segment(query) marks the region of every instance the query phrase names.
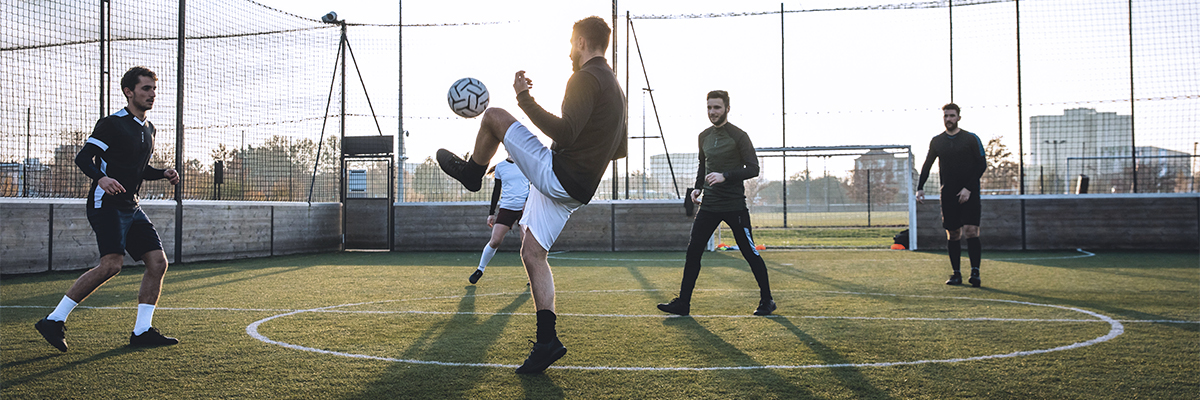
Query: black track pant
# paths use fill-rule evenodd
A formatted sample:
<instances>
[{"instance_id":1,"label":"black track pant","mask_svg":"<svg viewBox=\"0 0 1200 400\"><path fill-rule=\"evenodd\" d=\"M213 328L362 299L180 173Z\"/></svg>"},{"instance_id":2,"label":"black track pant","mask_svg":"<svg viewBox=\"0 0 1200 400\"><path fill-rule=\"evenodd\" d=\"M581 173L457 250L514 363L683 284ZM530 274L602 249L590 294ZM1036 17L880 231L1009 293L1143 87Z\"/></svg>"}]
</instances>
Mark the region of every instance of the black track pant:
<instances>
[{"instance_id":1,"label":"black track pant","mask_svg":"<svg viewBox=\"0 0 1200 400\"><path fill-rule=\"evenodd\" d=\"M748 263L759 286L761 300L772 299L769 283L768 274L765 263L756 249L752 237L750 216L747 210L731 212L712 212L702 209L698 211L692 227L690 241L687 249L684 273L679 296L683 300L690 301L701 266L701 258L711 236L721 222L725 222L730 228L741 253Z\"/></svg>"}]
</instances>

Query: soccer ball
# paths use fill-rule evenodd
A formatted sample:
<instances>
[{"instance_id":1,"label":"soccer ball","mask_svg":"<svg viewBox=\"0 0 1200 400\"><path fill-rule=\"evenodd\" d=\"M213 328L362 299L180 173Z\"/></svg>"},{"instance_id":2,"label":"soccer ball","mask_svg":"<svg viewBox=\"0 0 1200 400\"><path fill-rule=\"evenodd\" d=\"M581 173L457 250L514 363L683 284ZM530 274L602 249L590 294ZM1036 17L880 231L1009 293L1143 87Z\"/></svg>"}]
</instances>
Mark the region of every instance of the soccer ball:
<instances>
[{"instance_id":1,"label":"soccer ball","mask_svg":"<svg viewBox=\"0 0 1200 400\"><path fill-rule=\"evenodd\" d=\"M460 79L453 84L450 88L447 97L448 103L453 112L465 118L472 118L481 114L487 109L489 102L489 94L486 87L483 83L476 79L467 77Z\"/></svg>"}]
</instances>

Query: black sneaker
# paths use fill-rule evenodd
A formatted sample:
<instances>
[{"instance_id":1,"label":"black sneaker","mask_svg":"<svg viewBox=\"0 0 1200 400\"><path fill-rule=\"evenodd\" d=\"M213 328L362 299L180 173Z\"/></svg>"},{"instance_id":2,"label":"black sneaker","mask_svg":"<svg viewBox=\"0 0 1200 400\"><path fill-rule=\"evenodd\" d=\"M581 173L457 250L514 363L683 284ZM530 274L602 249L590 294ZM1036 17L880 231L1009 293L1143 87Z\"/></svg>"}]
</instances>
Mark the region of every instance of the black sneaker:
<instances>
[{"instance_id":1,"label":"black sneaker","mask_svg":"<svg viewBox=\"0 0 1200 400\"><path fill-rule=\"evenodd\" d=\"M473 284L477 283L479 279L483 276L483 271L478 269L469 277L469 281L472 285Z\"/></svg>"},{"instance_id":2,"label":"black sneaker","mask_svg":"<svg viewBox=\"0 0 1200 400\"><path fill-rule=\"evenodd\" d=\"M961 285L962 283L962 278L960 274L956 273L956 274L951 275L949 279L946 283L948 285Z\"/></svg>"},{"instance_id":3,"label":"black sneaker","mask_svg":"<svg viewBox=\"0 0 1200 400\"><path fill-rule=\"evenodd\" d=\"M534 343L529 356L521 366L516 369L516 374L525 374L538 373L542 372L555 362L566 354L567 350L557 337L547 343Z\"/></svg>"},{"instance_id":4,"label":"black sneaker","mask_svg":"<svg viewBox=\"0 0 1200 400\"><path fill-rule=\"evenodd\" d=\"M777 309L776 303L772 300L761 300L757 309L753 313L753 315L763 316L770 315L773 311Z\"/></svg>"},{"instance_id":5,"label":"black sneaker","mask_svg":"<svg viewBox=\"0 0 1200 400\"><path fill-rule=\"evenodd\" d=\"M65 325L64 321L54 321L45 318L35 323L35 327L44 338L48 342L53 346L62 352L68 352L68 346L65 340Z\"/></svg>"},{"instance_id":6,"label":"black sneaker","mask_svg":"<svg viewBox=\"0 0 1200 400\"><path fill-rule=\"evenodd\" d=\"M660 311L683 316L689 315L690 311L690 303L677 297L673 299L668 303L660 303L656 306Z\"/></svg>"},{"instance_id":7,"label":"black sneaker","mask_svg":"<svg viewBox=\"0 0 1200 400\"><path fill-rule=\"evenodd\" d=\"M156 346L172 345L180 343L178 339L164 336L155 328L151 327L140 335L135 335L131 333L130 338L130 346Z\"/></svg>"},{"instance_id":8,"label":"black sneaker","mask_svg":"<svg viewBox=\"0 0 1200 400\"><path fill-rule=\"evenodd\" d=\"M979 276L977 273L973 273L970 277L968 281L973 287L980 287L981 285L981 281Z\"/></svg>"},{"instance_id":9,"label":"black sneaker","mask_svg":"<svg viewBox=\"0 0 1200 400\"><path fill-rule=\"evenodd\" d=\"M486 171L485 166L480 166L472 162L463 159L451 152L445 149L439 149L436 153L436 158L442 170L448 175L459 181L468 191L475 192L479 191L482 186L482 179Z\"/></svg>"}]
</instances>

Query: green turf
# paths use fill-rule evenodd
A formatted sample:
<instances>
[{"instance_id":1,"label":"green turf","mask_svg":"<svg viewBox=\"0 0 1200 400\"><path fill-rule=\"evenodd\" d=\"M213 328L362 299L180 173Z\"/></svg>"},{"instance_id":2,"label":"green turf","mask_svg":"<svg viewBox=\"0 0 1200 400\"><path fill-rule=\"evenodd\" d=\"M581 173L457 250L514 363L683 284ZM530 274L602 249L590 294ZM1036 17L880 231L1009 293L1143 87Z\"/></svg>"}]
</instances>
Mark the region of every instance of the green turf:
<instances>
[{"instance_id":1,"label":"green turf","mask_svg":"<svg viewBox=\"0 0 1200 400\"><path fill-rule=\"evenodd\" d=\"M870 213L862 212L788 212L787 217L787 226L792 227L800 226L805 227L854 227L907 226L909 222L908 211L874 211ZM755 226L776 227L784 227L784 215L780 212L751 212L751 218Z\"/></svg>"},{"instance_id":2,"label":"green turf","mask_svg":"<svg viewBox=\"0 0 1200 400\"><path fill-rule=\"evenodd\" d=\"M559 253L552 257L558 293L558 333L570 351L555 366L589 368L647 368L651 370L553 369L536 376L513 375L512 367L429 365L317 353L265 343L246 334L249 324L294 310L326 309L283 316L258 324L258 334L293 345L378 358L469 364L517 365L526 357L534 331L534 307L516 254L500 253L477 286L465 282L479 256L473 253L341 253L172 265L154 324L183 343L166 348L134 349L124 347L133 324L141 268L127 268L74 311L67 322L71 352L61 354L45 343L31 326L50 311L79 272L4 277L0 284L0 399L257 398L367 399L388 398L812 398L859 399L1037 398L1058 399L1195 398L1200 388L1200 258L1196 253L1103 252L1087 258L1076 252L985 252L983 289L942 285L948 271L944 254L877 250L764 251L778 308L776 318L748 317L758 298L752 274L737 253L706 253L692 306L693 318L665 318L653 305L673 298L681 275L683 253ZM1124 332L1104 342L1066 350L1004 358L882 366L863 364L962 359L1068 346L1111 334L1113 326L1077 309L1119 320ZM662 368L747 368L723 370L660 370Z\"/></svg>"},{"instance_id":3,"label":"green turf","mask_svg":"<svg viewBox=\"0 0 1200 400\"><path fill-rule=\"evenodd\" d=\"M759 228L753 229L753 236L756 243L773 249L780 248L863 248L888 249L894 242L893 236L905 228L899 227L870 228L861 227L857 228ZM727 226L721 225L718 229L719 242L735 246L735 241Z\"/></svg>"}]
</instances>

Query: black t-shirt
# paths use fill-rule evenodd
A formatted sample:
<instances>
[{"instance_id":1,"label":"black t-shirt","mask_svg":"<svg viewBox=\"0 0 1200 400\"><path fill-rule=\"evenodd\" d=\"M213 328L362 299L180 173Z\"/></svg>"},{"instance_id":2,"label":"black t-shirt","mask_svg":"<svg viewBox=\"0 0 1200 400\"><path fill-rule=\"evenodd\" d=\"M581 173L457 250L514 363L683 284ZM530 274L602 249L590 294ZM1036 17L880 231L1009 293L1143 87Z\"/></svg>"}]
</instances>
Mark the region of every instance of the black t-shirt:
<instances>
[{"instance_id":1,"label":"black t-shirt","mask_svg":"<svg viewBox=\"0 0 1200 400\"><path fill-rule=\"evenodd\" d=\"M75 162L85 175L92 179L88 199L88 208L107 208L130 209L138 206L138 193L143 180L163 179L165 170L155 168L148 165L152 154L156 128L148 121L141 121L123 108L115 113L98 121L91 135L75 158ZM105 176L116 179L126 191L116 195L107 194L103 189L98 187L98 180Z\"/></svg>"},{"instance_id":2,"label":"black t-shirt","mask_svg":"<svg viewBox=\"0 0 1200 400\"><path fill-rule=\"evenodd\" d=\"M936 136L931 140L927 156L922 168L917 188L922 189L928 178L934 159L938 160L940 177L942 185L941 194L946 195L955 195L964 188L975 194L980 193L980 179L987 168L984 146L977 135L961 129L958 134L952 136L944 132Z\"/></svg>"}]
</instances>

